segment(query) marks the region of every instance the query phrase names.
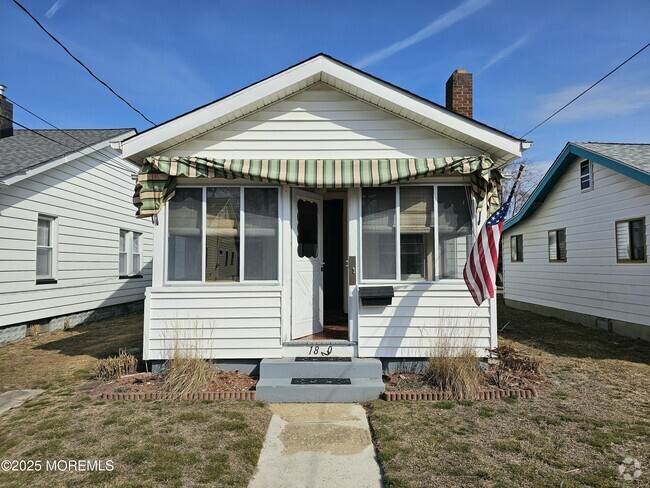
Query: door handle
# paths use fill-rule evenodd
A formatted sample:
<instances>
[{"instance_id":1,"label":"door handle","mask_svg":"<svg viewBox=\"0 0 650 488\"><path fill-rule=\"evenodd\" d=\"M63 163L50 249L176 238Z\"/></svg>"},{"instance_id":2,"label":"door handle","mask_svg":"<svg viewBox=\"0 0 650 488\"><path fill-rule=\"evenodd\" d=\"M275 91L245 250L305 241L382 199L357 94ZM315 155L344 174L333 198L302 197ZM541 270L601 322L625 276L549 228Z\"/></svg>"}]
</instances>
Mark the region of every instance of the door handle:
<instances>
[{"instance_id":1,"label":"door handle","mask_svg":"<svg viewBox=\"0 0 650 488\"><path fill-rule=\"evenodd\" d=\"M321 264L321 268L320 269L322 273L324 270L325 263L323 261Z\"/></svg>"}]
</instances>

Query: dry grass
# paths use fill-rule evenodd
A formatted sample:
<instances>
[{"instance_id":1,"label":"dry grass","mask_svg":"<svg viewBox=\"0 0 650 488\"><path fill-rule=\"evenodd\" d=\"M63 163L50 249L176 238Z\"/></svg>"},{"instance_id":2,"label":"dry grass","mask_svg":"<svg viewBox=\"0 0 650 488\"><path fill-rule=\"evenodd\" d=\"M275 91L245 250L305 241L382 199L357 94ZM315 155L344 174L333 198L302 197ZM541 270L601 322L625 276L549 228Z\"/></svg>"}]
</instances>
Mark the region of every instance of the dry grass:
<instances>
[{"instance_id":1,"label":"dry grass","mask_svg":"<svg viewBox=\"0 0 650 488\"><path fill-rule=\"evenodd\" d=\"M464 343L460 348L454 347L453 341L449 338L443 338L437 347L432 349L425 374L428 382L440 390L451 392L454 398L473 398L480 389L481 373L479 366L479 361L474 347Z\"/></svg>"},{"instance_id":2,"label":"dry grass","mask_svg":"<svg viewBox=\"0 0 650 488\"><path fill-rule=\"evenodd\" d=\"M125 349L120 349L118 356L98 360L93 377L103 381L108 381L116 379L126 375L134 374L137 372L138 360L134 355L127 354Z\"/></svg>"},{"instance_id":3,"label":"dry grass","mask_svg":"<svg viewBox=\"0 0 650 488\"><path fill-rule=\"evenodd\" d=\"M41 325L39 324L33 324L29 326L28 331L28 335L32 337L38 337L41 333Z\"/></svg>"},{"instance_id":4,"label":"dry grass","mask_svg":"<svg viewBox=\"0 0 650 488\"><path fill-rule=\"evenodd\" d=\"M164 377L163 388L168 391L179 397L200 392L207 384L217 380L218 373L211 363L201 358L197 347L192 347L188 349L182 349L180 341L176 340L173 346L170 359L166 362Z\"/></svg>"},{"instance_id":5,"label":"dry grass","mask_svg":"<svg viewBox=\"0 0 650 488\"><path fill-rule=\"evenodd\" d=\"M116 353L120 347L136 347L142 344L142 314L135 314L114 320L76 327L68 331L60 331L0 346L0 392L9 389L43 387L48 389L42 396L0 416L0 459L49 460L66 459L113 460L116 468L111 472L0 472L0 486L9 488L67 486L206 486L245 487L254 473L271 413L261 402L197 402L169 401L143 402L100 402L77 389L90 379L96 360Z\"/></svg>"},{"instance_id":6,"label":"dry grass","mask_svg":"<svg viewBox=\"0 0 650 488\"><path fill-rule=\"evenodd\" d=\"M650 384L650 344L508 308L501 302L499 306L500 327L510 322L500 335L533 361L542 363L547 381L539 387L540 397L534 399L473 402L466 401L441 403L373 402L370 407L370 421L388 487L516 487L525 486L608 487L649 486L650 466ZM637 483L626 482L617 474L617 466L628 456L641 461L643 474Z\"/></svg>"}]
</instances>

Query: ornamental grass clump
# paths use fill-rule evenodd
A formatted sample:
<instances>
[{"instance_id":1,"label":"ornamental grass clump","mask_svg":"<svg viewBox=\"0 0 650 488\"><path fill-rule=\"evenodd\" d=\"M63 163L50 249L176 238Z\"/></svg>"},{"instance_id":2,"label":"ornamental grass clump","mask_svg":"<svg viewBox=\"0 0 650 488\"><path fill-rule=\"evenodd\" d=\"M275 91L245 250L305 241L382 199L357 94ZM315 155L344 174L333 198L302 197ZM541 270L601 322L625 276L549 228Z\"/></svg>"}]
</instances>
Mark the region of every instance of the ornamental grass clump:
<instances>
[{"instance_id":1,"label":"ornamental grass clump","mask_svg":"<svg viewBox=\"0 0 650 488\"><path fill-rule=\"evenodd\" d=\"M117 357L110 357L98 360L95 369L94 378L104 381L108 381L116 379L126 375L134 374L137 372L138 360L134 355L128 354L125 349L120 349Z\"/></svg>"},{"instance_id":2,"label":"ornamental grass clump","mask_svg":"<svg viewBox=\"0 0 650 488\"><path fill-rule=\"evenodd\" d=\"M454 338L449 335L443 335L437 341L435 347L431 347L425 376L428 383L441 391L449 393L454 399L469 399L474 398L480 389L481 381L481 372L479 364L479 359L474 348L469 339Z\"/></svg>"},{"instance_id":3,"label":"ornamental grass clump","mask_svg":"<svg viewBox=\"0 0 650 488\"><path fill-rule=\"evenodd\" d=\"M163 389L178 397L182 397L198 393L204 390L207 385L217 379L218 373L211 363L203 359L200 355L197 347L189 348L182 348L179 340L176 340L172 349L170 358L167 362L164 369L163 385Z\"/></svg>"}]
</instances>

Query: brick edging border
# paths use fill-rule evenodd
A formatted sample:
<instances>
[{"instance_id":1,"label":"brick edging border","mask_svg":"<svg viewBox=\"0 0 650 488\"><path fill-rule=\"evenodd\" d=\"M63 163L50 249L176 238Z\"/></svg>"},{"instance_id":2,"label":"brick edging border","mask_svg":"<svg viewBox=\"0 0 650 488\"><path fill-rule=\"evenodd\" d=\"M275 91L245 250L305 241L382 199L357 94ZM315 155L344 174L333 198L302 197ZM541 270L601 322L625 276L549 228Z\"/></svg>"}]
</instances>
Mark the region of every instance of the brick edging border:
<instances>
[{"instance_id":1,"label":"brick edging border","mask_svg":"<svg viewBox=\"0 0 650 488\"><path fill-rule=\"evenodd\" d=\"M454 395L448 392L415 392L411 391L397 392L387 392L383 393L382 398L387 401L401 401L405 400L426 401L459 400L487 400L500 399L508 397L530 398L534 397L538 397L538 392L534 386L529 389L490 390L480 391L473 396L467 396L463 395L459 397L454 397Z\"/></svg>"},{"instance_id":2,"label":"brick edging border","mask_svg":"<svg viewBox=\"0 0 650 488\"><path fill-rule=\"evenodd\" d=\"M101 394L101 399L105 400L124 401L168 400L236 400L256 400L256 391L220 391L216 392L204 392L192 394L185 394L180 396L169 392L157 392L153 393L149 392L125 393L113 393L105 392Z\"/></svg>"}]
</instances>

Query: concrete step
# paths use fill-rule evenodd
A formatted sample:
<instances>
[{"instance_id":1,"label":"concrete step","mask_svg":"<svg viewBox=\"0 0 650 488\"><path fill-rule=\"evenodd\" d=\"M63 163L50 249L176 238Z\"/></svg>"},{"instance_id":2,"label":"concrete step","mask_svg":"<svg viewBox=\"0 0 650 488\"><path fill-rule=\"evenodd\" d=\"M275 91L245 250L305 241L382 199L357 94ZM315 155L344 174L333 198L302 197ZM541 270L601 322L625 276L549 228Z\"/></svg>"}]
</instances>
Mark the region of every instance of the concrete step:
<instances>
[{"instance_id":1,"label":"concrete step","mask_svg":"<svg viewBox=\"0 0 650 488\"><path fill-rule=\"evenodd\" d=\"M382 365L380 360L371 358L345 358L351 361L324 361L320 360L314 361L297 361L296 358L262 359L260 366L260 379L285 378L351 378L382 379Z\"/></svg>"},{"instance_id":2,"label":"concrete step","mask_svg":"<svg viewBox=\"0 0 650 488\"><path fill-rule=\"evenodd\" d=\"M291 385L291 378L261 378L256 387L258 400L274 403L354 403L368 401L376 399L384 392L384 385L381 379L355 378L350 378L352 384L346 385Z\"/></svg>"}]
</instances>

